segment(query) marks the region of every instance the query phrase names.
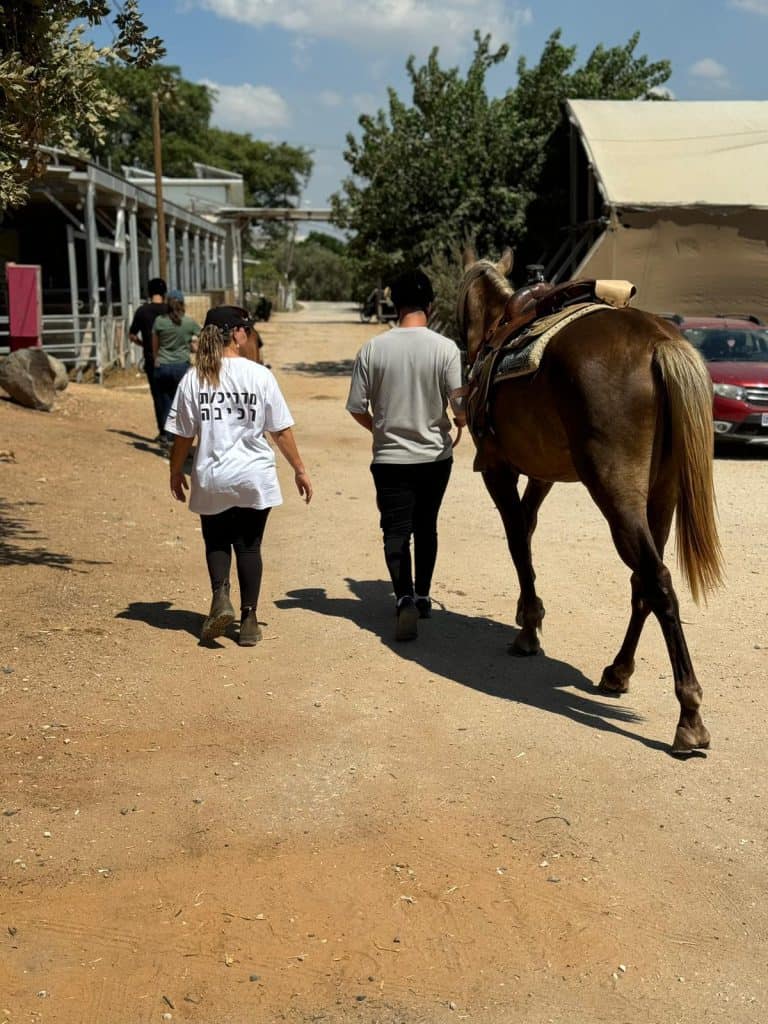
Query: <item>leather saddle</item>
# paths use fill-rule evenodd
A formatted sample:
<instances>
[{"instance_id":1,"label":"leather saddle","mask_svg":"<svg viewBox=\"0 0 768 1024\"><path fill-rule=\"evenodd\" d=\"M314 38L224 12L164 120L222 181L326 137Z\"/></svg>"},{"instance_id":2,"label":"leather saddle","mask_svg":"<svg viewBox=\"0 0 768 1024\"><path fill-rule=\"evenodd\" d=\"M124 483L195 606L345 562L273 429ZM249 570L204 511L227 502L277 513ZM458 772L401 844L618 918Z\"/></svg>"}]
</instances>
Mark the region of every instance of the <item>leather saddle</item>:
<instances>
[{"instance_id":1,"label":"leather saddle","mask_svg":"<svg viewBox=\"0 0 768 1024\"><path fill-rule=\"evenodd\" d=\"M490 327L469 374L467 405L467 418L470 431L477 440L494 431L490 418L490 395L497 370L503 358L514 352L523 353L535 335L534 321L554 318L555 326L549 326L542 340L551 332L557 330L558 318L568 318L571 306L573 317L600 307L625 307L637 290L629 281L581 279L554 286L543 282L537 282L518 289L508 299L501 317Z\"/></svg>"},{"instance_id":2,"label":"leather saddle","mask_svg":"<svg viewBox=\"0 0 768 1024\"><path fill-rule=\"evenodd\" d=\"M485 351L494 351L514 344L514 339L531 323L576 303L600 302L613 306L625 306L635 293L635 287L628 282L581 279L554 285L541 282L525 286L517 290L509 297L500 320L490 329L484 345Z\"/></svg>"}]
</instances>

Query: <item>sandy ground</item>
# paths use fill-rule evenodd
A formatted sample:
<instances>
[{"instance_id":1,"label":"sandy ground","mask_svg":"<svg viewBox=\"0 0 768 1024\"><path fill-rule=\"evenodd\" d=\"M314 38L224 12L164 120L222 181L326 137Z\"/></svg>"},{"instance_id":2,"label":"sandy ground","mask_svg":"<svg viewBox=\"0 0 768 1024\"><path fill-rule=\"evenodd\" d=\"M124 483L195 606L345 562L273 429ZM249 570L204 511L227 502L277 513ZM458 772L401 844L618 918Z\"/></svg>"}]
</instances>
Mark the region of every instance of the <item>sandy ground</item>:
<instances>
[{"instance_id":1,"label":"sandy ground","mask_svg":"<svg viewBox=\"0 0 768 1024\"><path fill-rule=\"evenodd\" d=\"M479 1024L761 1022L768 1019L764 694L768 656L768 450L754 448L718 458L715 473L729 584L700 609L679 589L689 646L705 692L704 716L714 738L710 754L681 761L667 754L678 715L669 666L656 624L646 629L631 693L614 701L594 686L618 647L628 616L628 578L599 515L579 485L556 487L544 506L534 549L546 611L545 654L531 661L509 658L516 587L499 522L462 441L441 519L441 546L434 591L439 607L414 644L396 645L370 477L368 441L343 408L351 358L375 329L343 307L311 307L265 325L266 352L290 403L317 497L306 509L281 466L285 503L269 520L262 604L264 643L246 651L227 638L207 649L195 641L209 595L197 520L167 494L167 463L149 441L154 432L148 395L135 378L119 389L72 385L51 415L0 403L0 447L16 457L0 463L0 694L2 698L0 812L0 1021L129 1024L168 1020L221 1024L277 1021L409 1024L470 1020Z\"/></svg>"}]
</instances>

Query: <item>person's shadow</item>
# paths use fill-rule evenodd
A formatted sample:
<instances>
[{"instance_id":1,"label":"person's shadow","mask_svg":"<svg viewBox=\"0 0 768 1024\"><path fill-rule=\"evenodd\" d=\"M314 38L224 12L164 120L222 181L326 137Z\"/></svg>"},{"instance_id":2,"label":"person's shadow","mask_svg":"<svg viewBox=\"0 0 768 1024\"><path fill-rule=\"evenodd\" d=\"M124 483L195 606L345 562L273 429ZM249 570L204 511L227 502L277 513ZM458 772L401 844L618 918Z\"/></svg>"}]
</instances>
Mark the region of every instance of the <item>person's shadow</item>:
<instances>
[{"instance_id":1,"label":"person's shadow","mask_svg":"<svg viewBox=\"0 0 768 1024\"><path fill-rule=\"evenodd\" d=\"M323 588L306 588L289 591L285 599L274 601L277 607L286 610L299 608L323 615L346 619L381 638L381 642L406 661L420 665L428 671L499 699L514 701L568 718L589 728L625 736L654 750L670 753L670 746L634 732L628 726L642 720L638 714L601 691L574 666L543 655L525 658L511 657L506 653L518 630L481 616L471 616L435 607L432 619L419 621L419 639L408 643L394 641L394 620L390 585L380 580L361 581L346 578L352 596L330 599ZM703 752L695 751L694 756L704 756Z\"/></svg>"},{"instance_id":2,"label":"person's shadow","mask_svg":"<svg viewBox=\"0 0 768 1024\"><path fill-rule=\"evenodd\" d=\"M130 443L136 450L150 453L168 462L169 453L168 449L164 449L154 440L131 431L113 428L108 428L108 432L113 433L128 438ZM189 473L193 464L195 451L194 446L188 455L184 465L184 472Z\"/></svg>"},{"instance_id":3,"label":"person's shadow","mask_svg":"<svg viewBox=\"0 0 768 1024\"><path fill-rule=\"evenodd\" d=\"M108 428L108 432L128 438L130 443L136 450L152 454L167 461L167 452L162 448L152 439L132 431L114 428Z\"/></svg>"},{"instance_id":4,"label":"person's shadow","mask_svg":"<svg viewBox=\"0 0 768 1024\"><path fill-rule=\"evenodd\" d=\"M124 610L116 614L115 618L143 622L157 629L185 632L198 639L200 634L205 615L200 613L181 608L174 608L169 600L155 602L133 602ZM221 647L216 640L206 642L200 641L198 646L211 647Z\"/></svg>"}]
</instances>

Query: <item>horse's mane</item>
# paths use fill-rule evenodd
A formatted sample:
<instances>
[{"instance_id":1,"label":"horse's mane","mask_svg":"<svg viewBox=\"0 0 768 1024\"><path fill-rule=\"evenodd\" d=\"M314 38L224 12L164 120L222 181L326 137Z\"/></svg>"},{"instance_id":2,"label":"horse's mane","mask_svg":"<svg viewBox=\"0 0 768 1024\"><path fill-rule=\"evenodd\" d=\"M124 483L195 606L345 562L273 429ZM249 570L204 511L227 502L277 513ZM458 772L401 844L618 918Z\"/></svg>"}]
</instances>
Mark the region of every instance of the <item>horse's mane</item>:
<instances>
[{"instance_id":1,"label":"horse's mane","mask_svg":"<svg viewBox=\"0 0 768 1024\"><path fill-rule=\"evenodd\" d=\"M463 276L460 287L457 304L458 321L462 338L466 340L467 302L467 297L472 286L477 280L484 277L492 288L496 290L500 296L508 297L514 291L507 280L499 271L494 263L487 259L481 259L470 265Z\"/></svg>"}]
</instances>

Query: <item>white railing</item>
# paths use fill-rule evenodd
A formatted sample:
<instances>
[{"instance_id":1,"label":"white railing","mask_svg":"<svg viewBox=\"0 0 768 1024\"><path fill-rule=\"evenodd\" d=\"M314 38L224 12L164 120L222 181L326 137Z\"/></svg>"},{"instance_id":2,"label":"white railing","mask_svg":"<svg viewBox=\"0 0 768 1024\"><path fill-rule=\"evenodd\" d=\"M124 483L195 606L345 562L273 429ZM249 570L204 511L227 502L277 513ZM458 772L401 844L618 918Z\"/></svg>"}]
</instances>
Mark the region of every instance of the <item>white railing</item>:
<instances>
[{"instance_id":1,"label":"white railing","mask_svg":"<svg viewBox=\"0 0 768 1024\"><path fill-rule=\"evenodd\" d=\"M139 347L133 344L128 337L126 320L120 315L102 315L99 319L99 331L98 348L94 343L94 324L93 317L82 315L75 317L68 314L45 314L43 318L42 345L44 350L62 361L69 370L75 370L79 378L91 368L99 380L105 371L117 366L121 367L137 365L141 355ZM0 355L9 353L8 319L0 317Z\"/></svg>"}]
</instances>

